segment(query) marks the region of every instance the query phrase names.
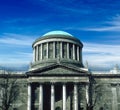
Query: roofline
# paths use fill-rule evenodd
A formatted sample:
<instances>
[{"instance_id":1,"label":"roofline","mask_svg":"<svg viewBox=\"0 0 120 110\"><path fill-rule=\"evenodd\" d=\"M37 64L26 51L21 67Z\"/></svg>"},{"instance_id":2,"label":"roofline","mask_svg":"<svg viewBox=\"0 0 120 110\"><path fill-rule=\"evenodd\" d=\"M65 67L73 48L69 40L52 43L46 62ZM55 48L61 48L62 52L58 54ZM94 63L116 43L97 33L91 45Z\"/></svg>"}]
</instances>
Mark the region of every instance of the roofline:
<instances>
[{"instance_id":1,"label":"roofline","mask_svg":"<svg viewBox=\"0 0 120 110\"><path fill-rule=\"evenodd\" d=\"M34 41L32 45L32 48L34 44L42 40L55 38L60 38L74 40L76 42L80 43L80 44L83 48L83 44L78 38L69 36L67 35L62 35L56 34L54 35L42 36ZM57 36L58 37L56 37L56 36ZM63 40L63 42L64 42L64 41Z\"/></svg>"}]
</instances>

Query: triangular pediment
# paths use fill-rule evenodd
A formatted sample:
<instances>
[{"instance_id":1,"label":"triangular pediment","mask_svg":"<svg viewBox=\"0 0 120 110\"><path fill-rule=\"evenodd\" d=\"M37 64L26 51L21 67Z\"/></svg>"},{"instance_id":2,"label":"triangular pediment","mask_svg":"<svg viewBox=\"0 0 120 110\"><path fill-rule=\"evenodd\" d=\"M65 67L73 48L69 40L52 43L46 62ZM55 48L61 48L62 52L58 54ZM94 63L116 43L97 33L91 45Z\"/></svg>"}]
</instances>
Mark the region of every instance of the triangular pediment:
<instances>
[{"instance_id":1,"label":"triangular pediment","mask_svg":"<svg viewBox=\"0 0 120 110\"><path fill-rule=\"evenodd\" d=\"M59 67L55 67L57 68L50 69L42 72L42 74L79 74L79 72L78 71L70 70L67 68Z\"/></svg>"},{"instance_id":2,"label":"triangular pediment","mask_svg":"<svg viewBox=\"0 0 120 110\"><path fill-rule=\"evenodd\" d=\"M75 75L84 74L88 73L88 71L84 69L74 66L67 65L61 64L54 64L52 65L51 65L40 68L30 71L29 70L28 75L29 73L33 75L72 75L72 74L74 75L77 74Z\"/></svg>"}]
</instances>

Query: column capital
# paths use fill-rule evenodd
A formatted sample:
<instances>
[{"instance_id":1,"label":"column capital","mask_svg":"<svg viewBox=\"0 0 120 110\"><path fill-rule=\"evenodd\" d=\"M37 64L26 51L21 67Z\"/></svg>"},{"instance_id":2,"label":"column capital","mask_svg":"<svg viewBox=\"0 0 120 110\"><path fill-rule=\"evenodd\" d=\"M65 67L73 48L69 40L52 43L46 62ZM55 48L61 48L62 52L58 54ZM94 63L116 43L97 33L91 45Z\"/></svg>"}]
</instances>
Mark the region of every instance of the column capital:
<instances>
[{"instance_id":1,"label":"column capital","mask_svg":"<svg viewBox=\"0 0 120 110\"><path fill-rule=\"evenodd\" d=\"M62 85L67 85L67 82L61 82Z\"/></svg>"},{"instance_id":2,"label":"column capital","mask_svg":"<svg viewBox=\"0 0 120 110\"><path fill-rule=\"evenodd\" d=\"M30 82L28 82L27 85L31 86L33 84Z\"/></svg>"},{"instance_id":3,"label":"column capital","mask_svg":"<svg viewBox=\"0 0 120 110\"><path fill-rule=\"evenodd\" d=\"M81 83L77 82L72 83L75 85L79 85Z\"/></svg>"},{"instance_id":4,"label":"column capital","mask_svg":"<svg viewBox=\"0 0 120 110\"><path fill-rule=\"evenodd\" d=\"M41 85L45 84L42 82L37 83L40 85Z\"/></svg>"},{"instance_id":5,"label":"column capital","mask_svg":"<svg viewBox=\"0 0 120 110\"><path fill-rule=\"evenodd\" d=\"M50 82L50 85L55 85L56 82Z\"/></svg>"}]
</instances>

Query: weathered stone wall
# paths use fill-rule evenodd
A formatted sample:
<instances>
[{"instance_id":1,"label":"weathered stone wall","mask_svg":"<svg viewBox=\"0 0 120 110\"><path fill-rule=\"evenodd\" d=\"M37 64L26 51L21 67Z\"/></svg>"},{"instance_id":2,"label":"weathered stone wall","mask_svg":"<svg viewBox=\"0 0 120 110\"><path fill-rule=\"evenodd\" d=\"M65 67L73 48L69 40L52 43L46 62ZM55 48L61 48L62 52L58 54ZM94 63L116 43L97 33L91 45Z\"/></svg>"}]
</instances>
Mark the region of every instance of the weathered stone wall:
<instances>
[{"instance_id":1,"label":"weathered stone wall","mask_svg":"<svg viewBox=\"0 0 120 110\"><path fill-rule=\"evenodd\" d=\"M102 76L101 75L99 76L96 77L96 76L92 79L94 80L92 86L93 84L92 89L93 96L92 98L94 109L95 110L120 110L120 80L119 76L114 75L110 76L112 75L107 76L109 75L105 76L106 75Z\"/></svg>"},{"instance_id":2,"label":"weathered stone wall","mask_svg":"<svg viewBox=\"0 0 120 110\"><path fill-rule=\"evenodd\" d=\"M92 99L92 105L90 106L93 106L93 110L120 110L120 75L100 75L96 74L98 75L93 75L89 78L91 78L90 82L92 86L91 85L90 92L91 93L89 97ZM13 103L11 107L11 110L27 110L27 105L28 93L27 89L28 84L28 80L27 77L19 76L19 75L11 78L10 76L10 80L17 80L17 83L20 89L20 93L18 97L18 100ZM87 101L86 100L86 85L84 84L79 84L78 89L78 98L79 102L78 106L79 110L86 110L87 107L86 106ZM34 94L34 97L31 98L33 98L32 105L34 102L34 108L37 109L39 104L39 85L36 84L31 86L34 87L32 91L32 94ZM73 101L70 100L73 99L73 87L69 86L68 88L67 95L67 109L69 110L73 110L70 108L73 108ZM59 105L62 109L62 93L60 94L61 98L57 97L55 104L55 108L57 108ZM56 96L58 95L57 93L60 93L60 91L62 88L62 86L58 87L57 88L57 84L55 88L56 93ZM3 82L4 78L1 74L0 79L1 82L2 80ZM45 89L46 91L48 90L46 89ZM48 99L43 99L46 100Z\"/></svg>"}]
</instances>

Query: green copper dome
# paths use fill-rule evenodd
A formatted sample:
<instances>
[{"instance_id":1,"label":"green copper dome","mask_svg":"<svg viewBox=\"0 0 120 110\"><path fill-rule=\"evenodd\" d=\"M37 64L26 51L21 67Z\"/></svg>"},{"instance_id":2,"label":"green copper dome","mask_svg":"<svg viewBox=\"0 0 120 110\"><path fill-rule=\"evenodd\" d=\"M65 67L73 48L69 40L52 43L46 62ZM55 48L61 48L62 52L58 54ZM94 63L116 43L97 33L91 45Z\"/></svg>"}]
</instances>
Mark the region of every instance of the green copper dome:
<instances>
[{"instance_id":1,"label":"green copper dome","mask_svg":"<svg viewBox=\"0 0 120 110\"><path fill-rule=\"evenodd\" d=\"M83 46L83 45L80 40L76 38L72 35L67 32L58 30L54 30L56 31L51 31L44 34L42 36L35 40L35 41L32 46L33 46L38 42L42 41L42 43L44 39L45 41L43 42L50 42L54 40L55 41L60 41L58 42L62 41L68 42L68 40L72 43L73 43L73 42L78 44L79 45ZM66 40L67 40L67 41L66 41Z\"/></svg>"},{"instance_id":2,"label":"green copper dome","mask_svg":"<svg viewBox=\"0 0 120 110\"><path fill-rule=\"evenodd\" d=\"M74 37L72 35L64 31L51 31L43 35L43 36L56 35L62 35Z\"/></svg>"}]
</instances>

